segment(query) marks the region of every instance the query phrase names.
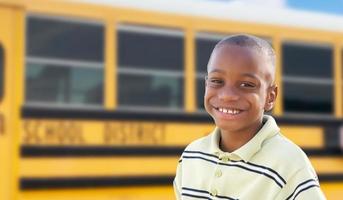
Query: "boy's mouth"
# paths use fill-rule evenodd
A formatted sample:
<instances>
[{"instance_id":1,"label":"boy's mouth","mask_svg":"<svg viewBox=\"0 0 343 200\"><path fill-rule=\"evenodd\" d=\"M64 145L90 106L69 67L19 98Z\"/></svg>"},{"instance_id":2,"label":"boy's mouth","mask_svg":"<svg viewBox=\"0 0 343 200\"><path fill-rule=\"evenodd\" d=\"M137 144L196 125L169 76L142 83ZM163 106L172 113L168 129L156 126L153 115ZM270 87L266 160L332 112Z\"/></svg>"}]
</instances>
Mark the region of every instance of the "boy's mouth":
<instances>
[{"instance_id":1,"label":"boy's mouth","mask_svg":"<svg viewBox=\"0 0 343 200\"><path fill-rule=\"evenodd\" d=\"M238 114L242 112L242 110L238 109L231 108L215 107L216 110L222 113L227 114L234 115Z\"/></svg>"}]
</instances>

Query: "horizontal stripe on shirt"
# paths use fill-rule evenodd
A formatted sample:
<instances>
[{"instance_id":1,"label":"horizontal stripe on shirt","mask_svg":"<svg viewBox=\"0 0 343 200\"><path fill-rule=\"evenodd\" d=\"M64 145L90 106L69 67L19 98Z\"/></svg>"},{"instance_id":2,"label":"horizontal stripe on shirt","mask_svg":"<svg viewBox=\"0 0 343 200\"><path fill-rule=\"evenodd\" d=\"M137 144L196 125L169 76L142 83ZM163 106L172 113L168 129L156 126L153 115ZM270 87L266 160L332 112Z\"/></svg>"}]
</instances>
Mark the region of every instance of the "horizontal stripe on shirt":
<instances>
[{"instance_id":1,"label":"horizontal stripe on shirt","mask_svg":"<svg viewBox=\"0 0 343 200\"><path fill-rule=\"evenodd\" d=\"M235 167L259 174L267 177L273 180L279 187L283 188L283 187L286 183L286 181L274 170L268 167L263 166L259 165L249 162L245 162L242 160L234 161L236 160L230 160L229 163L222 163L218 156L211 154L206 153L199 151L184 151L184 153L182 157L182 159L199 159L216 164L223 165L221 166Z\"/></svg>"},{"instance_id":2,"label":"horizontal stripe on shirt","mask_svg":"<svg viewBox=\"0 0 343 200\"><path fill-rule=\"evenodd\" d=\"M294 190L291 195L286 198L286 200L292 199L294 200L301 192L305 191L310 188L315 187L319 187L319 185L316 180L312 179L308 179L310 180L307 180L299 184Z\"/></svg>"},{"instance_id":3,"label":"horizontal stripe on shirt","mask_svg":"<svg viewBox=\"0 0 343 200\"><path fill-rule=\"evenodd\" d=\"M187 196L202 199L207 199L212 200L213 197L215 197L211 195L210 192L203 190L195 189L187 187L182 187L182 193L180 193L184 196ZM220 199L235 200L239 200L237 199L225 196L217 195L215 195L216 199Z\"/></svg>"}]
</instances>

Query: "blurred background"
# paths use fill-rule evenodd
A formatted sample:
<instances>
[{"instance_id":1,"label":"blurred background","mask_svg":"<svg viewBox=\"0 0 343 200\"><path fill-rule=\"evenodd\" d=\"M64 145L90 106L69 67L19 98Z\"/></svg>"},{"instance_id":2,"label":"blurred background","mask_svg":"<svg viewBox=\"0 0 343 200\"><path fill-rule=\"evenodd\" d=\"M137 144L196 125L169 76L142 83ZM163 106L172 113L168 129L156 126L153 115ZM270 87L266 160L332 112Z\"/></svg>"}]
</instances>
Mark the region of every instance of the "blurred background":
<instances>
[{"instance_id":1,"label":"blurred background","mask_svg":"<svg viewBox=\"0 0 343 200\"><path fill-rule=\"evenodd\" d=\"M172 184L179 158L186 145L197 138L207 135L215 126L203 108L204 81L208 59L215 44L223 37L239 33L253 34L267 40L273 47L277 55L277 68L276 81L279 86L278 100L272 113L285 135L301 147L309 157L318 174L321 186L328 199L341 199L343 195L343 163L342 150L343 84L342 80L343 56L343 1L252 0L60 0L0 0L0 196L1 200L153 200L174 200Z\"/></svg>"}]
</instances>

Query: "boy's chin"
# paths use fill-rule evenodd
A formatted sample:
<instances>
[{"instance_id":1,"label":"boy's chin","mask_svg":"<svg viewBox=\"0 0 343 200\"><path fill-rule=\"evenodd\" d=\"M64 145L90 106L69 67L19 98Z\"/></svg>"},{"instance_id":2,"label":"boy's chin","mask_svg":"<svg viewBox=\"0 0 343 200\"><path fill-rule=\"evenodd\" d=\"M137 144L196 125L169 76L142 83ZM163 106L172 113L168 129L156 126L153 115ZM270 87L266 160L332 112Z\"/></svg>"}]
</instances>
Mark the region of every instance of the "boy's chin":
<instances>
[{"instance_id":1,"label":"boy's chin","mask_svg":"<svg viewBox=\"0 0 343 200\"><path fill-rule=\"evenodd\" d=\"M217 122L215 119L215 123L217 127L221 130L228 132L237 132L243 129L245 127L242 127L241 123L230 122L228 123L229 122L224 123L226 122L221 122L217 120Z\"/></svg>"}]
</instances>

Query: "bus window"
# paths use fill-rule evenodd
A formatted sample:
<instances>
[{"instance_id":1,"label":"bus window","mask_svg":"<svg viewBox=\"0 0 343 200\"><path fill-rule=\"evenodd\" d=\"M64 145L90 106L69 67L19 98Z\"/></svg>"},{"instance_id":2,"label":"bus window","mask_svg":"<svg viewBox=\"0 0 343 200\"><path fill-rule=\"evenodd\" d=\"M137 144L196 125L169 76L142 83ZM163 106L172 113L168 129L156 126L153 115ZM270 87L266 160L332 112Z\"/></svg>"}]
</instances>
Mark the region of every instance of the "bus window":
<instances>
[{"instance_id":1,"label":"bus window","mask_svg":"<svg viewBox=\"0 0 343 200\"><path fill-rule=\"evenodd\" d=\"M226 37L224 35L220 35L211 33L197 33L196 36L196 80L197 86L196 90L197 98L197 106L198 110L204 110L204 103L203 98L204 100L205 82L205 77L207 73L207 66L211 53L217 42L219 42L222 38Z\"/></svg>"},{"instance_id":2,"label":"bus window","mask_svg":"<svg viewBox=\"0 0 343 200\"><path fill-rule=\"evenodd\" d=\"M27 39L26 72L26 103L44 103L50 105L62 105L64 106L73 105L102 106L103 100L104 47L104 30L103 25L93 22L79 21L67 19L37 16L29 16L27 19Z\"/></svg>"},{"instance_id":3,"label":"bus window","mask_svg":"<svg viewBox=\"0 0 343 200\"><path fill-rule=\"evenodd\" d=\"M333 97L333 85L332 70L333 66L332 59L332 47L321 45L309 45L289 42L282 45L283 67L284 109L286 113L308 113L333 114L333 105L332 101Z\"/></svg>"},{"instance_id":4,"label":"bus window","mask_svg":"<svg viewBox=\"0 0 343 200\"><path fill-rule=\"evenodd\" d=\"M118 26L118 66L119 76L118 80L119 92L119 107L125 109L129 108L142 109L151 108L167 110L183 110L183 88L184 83L183 79L184 69L184 35L181 31L151 27L147 27L122 24Z\"/></svg>"},{"instance_id":5,"label":"bus window","mask_svg":"<svg viewBox=\"0 0 343 200\"><path fill-rule=\"evenodd\" d=\"M4 50L2 45L0 45L0 101L2 101L4 94L4 89L5 85L4 80L5 82L4 78L5 70L4 64L5 62L4 55Z\"/></svg>"}]
</instances>

